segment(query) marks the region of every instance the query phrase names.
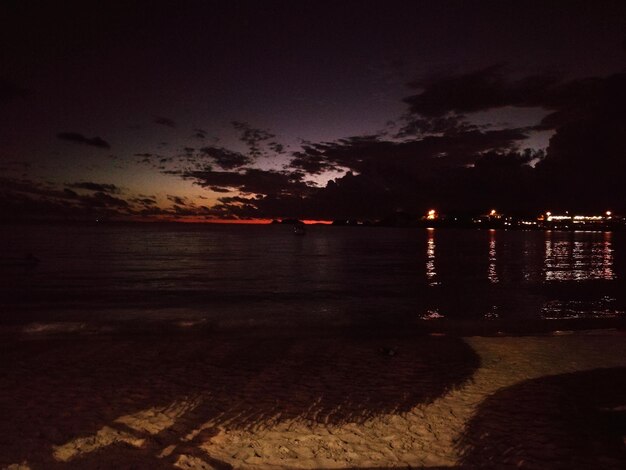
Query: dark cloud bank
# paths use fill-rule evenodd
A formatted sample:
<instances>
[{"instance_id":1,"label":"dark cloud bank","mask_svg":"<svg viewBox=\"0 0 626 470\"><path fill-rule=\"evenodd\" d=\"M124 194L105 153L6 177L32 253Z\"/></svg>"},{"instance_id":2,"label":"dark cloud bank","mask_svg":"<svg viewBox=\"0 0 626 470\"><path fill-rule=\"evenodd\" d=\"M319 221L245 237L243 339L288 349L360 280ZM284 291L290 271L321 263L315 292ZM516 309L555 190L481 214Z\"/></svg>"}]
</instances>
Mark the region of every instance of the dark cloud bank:
<instances>
[{"instance_id":1,"label":"dark cloud bank","mask_svg":"<svg viewBox=\"0 0 626 470\"><path fill-rule=\"evenodd\" d=\"M110 148L110 144L102 138L96 136L96 137L89 138L79 133L73 132L62 132L57 134L57 136L59 139L79 144L87 145L99 148L108 149Z\"/></svg>"},{"instance_id":2,"label":"dark cloud bank","mask_svg":"<svg viewBox=\"0 0 626 470\"><path fill-rule=\"evenodd\" d=\"M63 189L59 189L55 185L24 179L0 178L0 220L19 220L61 218L90 220L101 217L115 217L127 212L130 207L129 202L122 198L111 194L119 191L115 185L86 182L69 184Z\"/></svg>"},{"instance_id":3,"label":"dark cloud bank","mask_svg":"<svg viewBox=\"0 0 626 470\"><path fill-rule=\"evenodd\" d=\"M154 118L154 123L168 127L172 128L176 128L176 123L171 119L166 117L158 116Z\"/></svg>"},{"instance_id":4,"label":"dark cloud bank","mask_svg":"<svg viewBox=\"0 0 626 470\"><path fill-rule=\"evenodd\" d=\"M84 190L115 194L120 192L120 189L116 185L112 184L105 184L90 182L78 182L76 183L66 184L67 187L77 189L84 189Z\"/></svg>"},{"instance_id":5,"label":"dark cloud bank","mask_svg":"<svg viewBox=\"0 0 626 470\"><path fill-rule=\"evenodd\" d=\"M331 142L305 144L301 150L294 153L289 167L282 172L237 168L238 162L220 168L230 171L199 170L177 171L181 177L213 190L235 189L241 193L237 198L223 197L214 209L239 217L362 218L381 218L398 211L420 214L432 207L451 212L478 212L493 207L512 212L533 213L545 210L626 210L626 203L619 197L626 172L626 92L626 74L620 73L608 77L563 81L549 75L537 75L515 80L508 79L500 66L470 73L422 79L409 84L416 92L404 100L409 106L404 126L395 136L358 136ZM470 113L512 106L523 108L542 108L547 115L534 126L523 128L498 128L472 124ZM545 153L523 148L525 140L533 131L552 130L554 134ZM307 182L307 176L320 175L329 170L344 170L344 175L319 188Z\"/></svg>"},{"instance_id":6,"label":"dark cloud bank","mask_svg":"<svg viewBox=\"0 0 626 470\"><path fill-rule=\"evenodd\" d=\"M620 198L626 172L626 74L620 73L602 78L589 78L565 81L549 75L538 75L517 79L509 79L501 66L496 66L469 73L423 78L410 83L413 94L404 99L409 108L397 133L350 137L332 142L305 143L300 150L292 153L290 163L281 170L264 170L250 166L258 159L284 151L273 134L241 122L232 122L248 150L245 154L221 147L207 146L198 149L187 147L182 155L165 157L142 153L143 161L154 163L155 168L224 195L214 207L198 206L182 198L170 196L174 206L168 210L157 207L153 198L121 199L114 185L73 184L61 191L38 187L26 188L27 182L13 181L0 192L5 210L12 207L40 212L53 209L51 205L60 204L60 212L64 214L73 209L102 211L112 215L232 218L280 218L333 219L348 218L379 219L400 211L417 215L434 206L443 212L479 212L494 207L504 211L531 214L546 210L626 211L626 201ZM534 125L522 128L506 128L472 123L471 113L504 107L542 108L546 116ZM554 131L546 153L523 148L525 140L534 131ZM90 139L75 133L62 133L58 138L108 149L108 144L97 137ZM311 181L330 170L339 171L340 176L320 187ZM79 188L92 192L80 196L71 190Z\"/></svg>"}]
</instances>

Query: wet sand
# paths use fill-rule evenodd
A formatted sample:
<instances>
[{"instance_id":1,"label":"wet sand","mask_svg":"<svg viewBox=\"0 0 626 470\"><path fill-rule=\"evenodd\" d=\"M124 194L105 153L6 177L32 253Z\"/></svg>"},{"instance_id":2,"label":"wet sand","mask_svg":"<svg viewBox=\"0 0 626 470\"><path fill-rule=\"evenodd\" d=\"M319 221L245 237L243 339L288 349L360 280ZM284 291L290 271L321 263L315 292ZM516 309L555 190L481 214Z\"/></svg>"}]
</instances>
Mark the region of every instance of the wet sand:
<instances>
[{"instance_id":1,"label":"wet sand","mask_svg":"<svg viewBox=\"0 0 626 470\"><path fill-rule=\"evenodd\" d=\"M420 334L409 329L274 331L204 331L182 328L140 334L72 332L30 329L2 333L0 384L0 467L5 468L391 468L624 468L626 461L626 335L620 331L515 337L458 337Z\"/></svg>"}]
</instances>

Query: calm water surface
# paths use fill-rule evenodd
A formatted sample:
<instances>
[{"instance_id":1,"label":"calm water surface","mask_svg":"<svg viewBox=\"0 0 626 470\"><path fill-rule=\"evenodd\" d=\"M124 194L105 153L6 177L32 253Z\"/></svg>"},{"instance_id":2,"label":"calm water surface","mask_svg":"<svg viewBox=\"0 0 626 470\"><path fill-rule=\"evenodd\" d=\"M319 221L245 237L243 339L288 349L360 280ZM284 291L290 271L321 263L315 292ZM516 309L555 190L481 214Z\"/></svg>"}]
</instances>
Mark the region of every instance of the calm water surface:
<instances>
[{"instance_id":1,"label":"calm water surface","mask_svg":"<svg viewBox=\"0 0 626 470\"><path fill-rule=\"evenodd\" d=\"M88 321L115 319L149 320L167 318L207 321L222 324L345 323L375 320L447 319L472 321L625 317L624 280L626 268L626 242L624 233L372 228L311 226L305 236L294 236L289 226L157 225L148 224L120 226L6 226L1 228L0 262L32 251L42 262L34 268L0 264L0 324L65 319Z\"/></svg>"}]
</instances>

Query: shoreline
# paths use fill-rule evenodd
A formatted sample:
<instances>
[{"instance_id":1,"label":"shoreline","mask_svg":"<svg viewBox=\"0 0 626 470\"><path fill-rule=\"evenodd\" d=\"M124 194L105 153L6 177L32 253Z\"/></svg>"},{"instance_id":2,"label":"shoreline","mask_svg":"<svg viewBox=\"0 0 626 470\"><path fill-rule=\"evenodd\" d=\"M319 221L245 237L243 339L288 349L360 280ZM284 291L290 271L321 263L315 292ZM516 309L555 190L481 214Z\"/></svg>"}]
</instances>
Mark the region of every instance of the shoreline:
<instances>
[{"instance_id":1,"label":"shoreline","mask_svg":"<svg viewBox=\"0 0 626 470\"><path fill-rule=\"evenodd\" d=\"M0 336L9 335L39 336L48 335L141 335L176 334L193 336L197 335L218 334L239 335L245 332L262 336L281 335L298 336L304 334L313 335L328 332L363 332L374 330L381 332L402 331L406 334L417 336L437 335L459 337L553 336L560 335L609 334L626 335L626 318L616 317L603 318L506 320L498 319L477 321L473 320L436 319L407 321L401 318L397 321L367 319L361 322L347 321L323 322L319 320L307 321L278 322L277 319L257 320L243 318L219 322L197 316L185 316L151 319L144 317L127 320L104 319L97 321L92 319L85 321L83 315L67 316L53 316L47 321L30 318L17 318L12 322L0 322Z\"/></svg>"}]
</instances>

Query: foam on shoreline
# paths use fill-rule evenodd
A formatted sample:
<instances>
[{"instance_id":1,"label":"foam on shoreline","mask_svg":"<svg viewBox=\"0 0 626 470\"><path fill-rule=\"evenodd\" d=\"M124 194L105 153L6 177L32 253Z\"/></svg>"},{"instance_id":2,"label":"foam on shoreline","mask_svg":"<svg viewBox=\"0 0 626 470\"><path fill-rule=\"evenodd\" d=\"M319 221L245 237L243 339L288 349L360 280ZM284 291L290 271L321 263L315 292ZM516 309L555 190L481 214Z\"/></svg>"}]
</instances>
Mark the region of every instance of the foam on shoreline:
<instances>
[{"instance_id":1,"label":"foam on shoreline","mask_svg":"<svg viewBox=\"0 0 626 470\"><path fill-rule=\"evenodd\" d=\"M5 325L0 324L0 334L19 334L31 337L38 337L59 335L170 334L206 334L216 332L233 334L254 332L259 335L288 334L298 334L308 332L342 330L367 331L371 330L384 331L403 330L409 334L418 335L443 335L463 337L476 336L520 336L553 335L626 334L626 319L614 318L597 319L539 320L530 320L525 322L500 320L482 321L464 321L441 319L418 320L411 322L375 321L364 322L342 321L327 322L298 320L278 322L274 319L263 319L237 318L218 321L198 316L174 316L169 318L114 320L86 321L63 320L58 318L52 321L37 321Z\"/></svg>"}]
</instances>

